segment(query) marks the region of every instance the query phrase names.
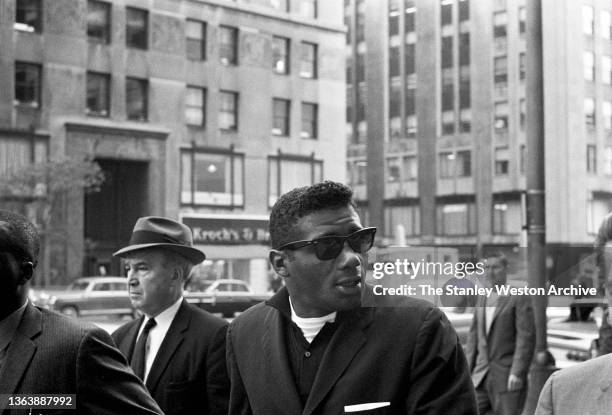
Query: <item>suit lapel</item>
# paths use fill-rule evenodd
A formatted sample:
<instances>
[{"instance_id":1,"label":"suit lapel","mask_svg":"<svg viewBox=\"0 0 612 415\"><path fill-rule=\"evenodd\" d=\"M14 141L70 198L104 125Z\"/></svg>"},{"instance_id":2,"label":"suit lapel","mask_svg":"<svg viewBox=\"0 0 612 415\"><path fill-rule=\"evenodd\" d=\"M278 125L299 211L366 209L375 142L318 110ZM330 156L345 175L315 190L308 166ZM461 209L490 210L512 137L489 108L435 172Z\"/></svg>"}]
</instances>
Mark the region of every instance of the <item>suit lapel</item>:
<instances>
[{"instance_id":1,"label":"suit lapel","mask_svg":"<svg viewBox=\"0 0 612 415\"><path fill-rule=\"evenodd\" d=\"M506 307L510 300L510 296L499 296L498 299L496 307L494 312L492 318L487 336L488 337L490 336L493 330L493 328L496 319L502 310Z\"/></svg>"},{"instance_id":2,"label":"suit lapel","mask_svg":"<svg viewBox=\"0 0 612 415\"><path fill-rule=\"evenodd\" d=\"M366 341L365 328L369 325L373 318L374 308L363 308L355 312L347 313L336 330L327 348L323 357L316 376L304 410L303 415L309 415L314 411L331 389L362 347Z\"/></svg>"},{"instance_id":3,"label":"suit lapel","mask_svg":"<svg viewBox=\"0 0 612 415\"><path fill-rule=\"evenodd\" d=\"M147 378L146 385L149 391L153 394L156 387L171 358L184 339L185 333L189 327L191 318L187 303L184 299L180 307L171 324L166 334L156 355Z\"/></svg>"},{"instance_id":4,"label":"suit lapel","mask_svg":"<svg viewBox=\"0 0 612 415\"><path fill-rule=\"evenodd\" d=\"M28 303L14 337L9 346L0 374L0 410L6 407L7 394L13 394L17 388L30 363L36 352L37 345L32 339L40 333L42 329L42 313L29 303Z\"/></svg>"},{"instance_id":5,"label":"suit lapel","mask_svg":"<svg viewBox=\"0 0 612 415\"><path fill-rule=\"evenodd\" d=\"M283 318L278 311L267 313L264 324L264 333L261 341L264 352L265 372L261 378L270 383L269 390L278 392L275 396L274 400L278 399L278 406L284 413L293 414L302 414L303 408L295 383L290 366L288 354L285 342L285 328L283 324Z\"/></svg>"},{"instance_id":6,"label":"suit lapel","mask_svg":"<svg viewBox=\"0 0 612 415\"><path fill-rule=\"evenodd\" d=\"M117 346L124 355L128 361L131 363L133 352L137 338L138 331L142 324L144 317L143 315L138 319L133 321L130 326L127 330L126 334Z\"/></svg>"}]
</instances>

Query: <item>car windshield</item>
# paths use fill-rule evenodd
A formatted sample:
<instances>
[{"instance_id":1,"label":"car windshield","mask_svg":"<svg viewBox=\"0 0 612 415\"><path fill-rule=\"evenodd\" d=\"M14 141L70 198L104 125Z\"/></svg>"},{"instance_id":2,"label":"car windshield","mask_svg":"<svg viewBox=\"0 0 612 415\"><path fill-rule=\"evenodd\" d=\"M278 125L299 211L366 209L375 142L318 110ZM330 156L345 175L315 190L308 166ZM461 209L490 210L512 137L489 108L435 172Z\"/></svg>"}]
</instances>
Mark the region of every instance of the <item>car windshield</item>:
<instances>
[{"instance_id":1,"label":"car windshield","mask_svg":"<svg viewBox=\"0 0 612 415\"><path fill-rule=\"evenodd\" d=\"M185 289L190 292L200 292L205 291L211 286L212 282L213 281L199 280L192 280L186 285Z\"/></svg>"},{"instance_id":2,"label":"car windshield","mask_svg":"<svg viewBox=\"0 0 612 415\"><path fill-rule=\"evenodd\" d=\"M78 281L73 283L68 287L69 292L70 291L80 291L84 290L88 287L89 283L90 282L85 282L81 281L81 282Z\"/></svg>"}]
</instances>

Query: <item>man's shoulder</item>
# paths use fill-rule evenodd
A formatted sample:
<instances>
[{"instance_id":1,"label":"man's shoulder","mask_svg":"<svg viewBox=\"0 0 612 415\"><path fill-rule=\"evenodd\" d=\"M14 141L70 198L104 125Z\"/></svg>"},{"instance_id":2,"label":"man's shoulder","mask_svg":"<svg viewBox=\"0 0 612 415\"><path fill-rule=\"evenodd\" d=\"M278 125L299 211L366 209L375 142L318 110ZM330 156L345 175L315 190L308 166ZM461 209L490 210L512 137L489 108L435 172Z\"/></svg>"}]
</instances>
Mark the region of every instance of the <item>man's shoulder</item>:
<instances>
[{"instance_id":1,"label":"man's shoulder","mask_svg":"<svg viewBox=\"0 0 612 415\"><path fill-rule=\"evenodd\" d=\"M209 327L207 328L217 329L228 325L227 321L210 313L209 312L189 303L184 303L185 311L186 314L191 316L191 322L195 323L199 327Z\"/></svg>"},{"instance_id":2,"label":"man's shoulder","mask_svg":"<svg viewBox=\"0 0 612 415\"><path fill-rule=\"evenodd\" d=\"M554 384L558 387L568 386L573 388L578 385L591 384L599 382L608 379L612 376L612 354L607 354L584 362L558 371L552 375Z\"/></svg>"},{"instance_id":3,"label":"man's shoulder","mask_svg":"<svg viewBox=\"0 0 612 415\"><path fill-rule=\"evenodd\" d=\"M265 302L261 302L246 310L239 315L230 323L230 327L234 328L241 326L255 324L259 324L263 322L266 316L271 314L270 313L280 313L277 309L271 306Z\"/></svg>"},{"instance_id":4,"label":"man's shoulder","mask_svg":"<svg viewBox=\"0 0 612 415\"><path fill-rule=\"evenodd\" d=\"M41 313L43 334L45 332L54 334L71 335L77 337L81 337L87 333L94 331L99 331L103 329L91 323L85 322L69 317L60 314L43 308L35 308Z\"/></svg>"}]
</instances>

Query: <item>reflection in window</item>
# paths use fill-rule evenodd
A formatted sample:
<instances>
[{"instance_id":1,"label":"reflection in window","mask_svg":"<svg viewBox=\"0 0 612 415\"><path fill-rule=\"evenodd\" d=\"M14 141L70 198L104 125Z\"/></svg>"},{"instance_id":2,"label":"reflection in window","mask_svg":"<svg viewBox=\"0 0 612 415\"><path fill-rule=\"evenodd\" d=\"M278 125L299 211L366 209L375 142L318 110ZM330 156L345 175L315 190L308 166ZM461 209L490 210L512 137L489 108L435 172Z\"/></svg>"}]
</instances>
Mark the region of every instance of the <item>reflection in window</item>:
<instances>
[{"instance_id":1,"label":"reflection in window","mask_svg":"<svg viewBox=\"0 0 612 415\"><path fill-rule=\"evenodd\" d=\"M110 43L110 24L111 20L110 15L111 7L110 3L94 0L88 0L87 28L88 40L106 44Z\"/></svg>"},{"instance_id":2,"label":"reflection in window","mask_svg":"<svg viewBox=\"0 0 612 415\"><path fill-rule=\"evenodd\" d=\"M126 10L126 44L128 47L140 49L147 49L148 41L148 11L129 7Z\"/></svg>"},{"instance_id":3,"label":"reflection in window","mask_svg":"<svg viewBox=\"0 0 612 415\"><path fill-rule=\"evenodd\" d=\"M274 156L268 156L269 198L269 207L275 203L279 196L297 187L309 185L319 182L323 180L323 161L316 159L313 154L311 157L298 155L279 154Z\"/></svg>"}]
</instances>

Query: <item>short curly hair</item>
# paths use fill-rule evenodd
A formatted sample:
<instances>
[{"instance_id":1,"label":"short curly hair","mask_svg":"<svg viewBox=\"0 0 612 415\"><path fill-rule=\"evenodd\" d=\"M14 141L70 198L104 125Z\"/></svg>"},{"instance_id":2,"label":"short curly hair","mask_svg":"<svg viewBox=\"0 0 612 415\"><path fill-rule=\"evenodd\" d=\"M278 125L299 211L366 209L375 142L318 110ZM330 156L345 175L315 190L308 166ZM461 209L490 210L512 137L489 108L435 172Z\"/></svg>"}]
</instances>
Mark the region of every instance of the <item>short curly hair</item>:
<instances>
[{"instance_id":1,"label":"short curly hair","mask_svg":"<svg viewBox=\"0 0 612 415\"><path fill-rule=\"evenodd\" d=\"M20 260L31 261L36 267L40 246L40 242L39 235L35 227L26 217L7 210L0 210L0 251L10 252Z\"/></svg>"},{"instance_id":2,"label":"short curly hair","mask_svg":"<svg viewBox=\"0 0 612 415\"><path fill-rule=\"evenodd\" d=\"M299 219L311 213L327 209L341 208L347 206L355 206L352 199L353 193L349 187L341 183L330 181L325 181L308 186L296 188L282 195L273 206L270 214L269 227L272 248L276 249L284 244L294 241L300 237L296 228L296 225Z\"/></svg>"}]
</instances>

